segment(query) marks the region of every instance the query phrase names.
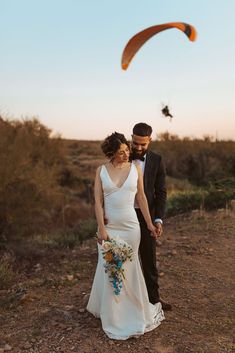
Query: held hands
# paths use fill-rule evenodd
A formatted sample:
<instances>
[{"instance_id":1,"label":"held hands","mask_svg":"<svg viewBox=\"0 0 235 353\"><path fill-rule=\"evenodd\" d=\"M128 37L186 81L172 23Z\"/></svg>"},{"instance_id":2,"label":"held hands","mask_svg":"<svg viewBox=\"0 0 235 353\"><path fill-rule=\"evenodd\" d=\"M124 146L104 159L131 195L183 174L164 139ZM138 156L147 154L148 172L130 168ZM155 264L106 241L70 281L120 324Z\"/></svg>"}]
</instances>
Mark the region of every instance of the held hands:
<instances>
[{"instance_id":1,"label":"held hands","mask_svg":"<svg viewBox=\"0 0 235 353\"><path fill-rule=\"evenodd\" d=\"M160 222L156 222L155 225L158 238L159 237L161 237L163 233L163 227L161 223Z\"/></svg>"},{"instance_id":2,"label":"held hands","mask_svg":"<svg viewBox=\"0 0 235 353\"><path fill-rule=\"evenodd\" d=\"M155 238L156 240L158 236L156 228L152 223L151 223L147 225L148 229L151 233L151 236Z\"/></svg>"},{"instance_id":3,"label":"held hands","mask_svg":"<svg viewBox=\"0 0 235 353\"><path fill-rule=\"evenodd\" d=\"M151 236L155 238L156 239L162 236L163 232L163 228L161 223L160 222L156 222L155 225L151 224L148 225L148 229L150 230L151 234Z\"/></svg>"}]
</instances>

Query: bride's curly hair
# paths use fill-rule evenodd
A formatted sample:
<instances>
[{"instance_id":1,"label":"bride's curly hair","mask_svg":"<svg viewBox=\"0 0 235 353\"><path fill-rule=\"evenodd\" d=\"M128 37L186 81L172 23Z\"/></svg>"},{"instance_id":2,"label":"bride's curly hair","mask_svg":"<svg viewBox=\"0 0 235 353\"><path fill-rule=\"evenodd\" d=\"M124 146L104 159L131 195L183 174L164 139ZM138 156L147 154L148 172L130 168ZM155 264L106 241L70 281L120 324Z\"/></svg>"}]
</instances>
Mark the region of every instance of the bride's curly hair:
<instances>
[{"instance_id":1,"label":"bride's curly hair","mask_svg":"<svg viewBox=\"0 0 235 353\"><path fill-rule=\"evenodd\" d=\"M130 150L130 144L122 133L115 132L105 138L101 145L101 148L103 152L106 157L111 159L118 150L119 149L121 144L126 144Z\"/></svg>"}]
</instances>

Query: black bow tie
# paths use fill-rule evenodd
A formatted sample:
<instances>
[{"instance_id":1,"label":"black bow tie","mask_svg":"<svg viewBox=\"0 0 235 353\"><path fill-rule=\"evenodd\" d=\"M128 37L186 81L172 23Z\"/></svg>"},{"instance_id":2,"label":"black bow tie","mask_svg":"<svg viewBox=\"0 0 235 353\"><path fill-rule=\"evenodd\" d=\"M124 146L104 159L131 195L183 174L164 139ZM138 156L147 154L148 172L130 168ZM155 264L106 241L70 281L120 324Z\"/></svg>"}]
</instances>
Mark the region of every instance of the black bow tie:
<instances>
[{"instance_id":1,"label":"black bow tie","mask_svg":"<svg viewBox=\"0 0 235 353\"><path fill-rule=\"evenodd\" d=\"M139 157L135 159L142 161L145 161L145 157L143 156Z\"/></svg>"}]
</instances>

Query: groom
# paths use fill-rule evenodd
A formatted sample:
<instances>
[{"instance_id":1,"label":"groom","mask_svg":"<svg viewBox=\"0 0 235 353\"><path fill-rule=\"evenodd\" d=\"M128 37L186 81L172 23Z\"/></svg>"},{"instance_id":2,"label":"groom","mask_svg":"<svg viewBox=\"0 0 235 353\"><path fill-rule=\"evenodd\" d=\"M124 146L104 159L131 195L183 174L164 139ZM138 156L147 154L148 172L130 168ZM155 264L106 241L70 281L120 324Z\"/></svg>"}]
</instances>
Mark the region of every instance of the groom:
<instances>
[{"instance_id":1,"label":"groom","mask_svg":"<svg viewBox=\"0 0 235 353\"><path fill-rule=\"evenodd\" d=\"M143 172L144 180L144 188L146 196L148 202L149 210L156 227L158 235L161 236L163 232L163 219L165 211L167 193L165 183L165 168L161 156L149 150L149 145L151 141L152 127L144 123L138 123L133 127L132 144L132 160L136 160ZM136 203L135 207L141 230L140 254L143 271L148 292L150 302L154 304L161 301L163 310L171 310L172 306L161 299L160 300L158 280L158 272L156 264L156 242L155 238L151 236L150 232L147 227L146 223L140 209Z\"/></svg>"}]
</instances>

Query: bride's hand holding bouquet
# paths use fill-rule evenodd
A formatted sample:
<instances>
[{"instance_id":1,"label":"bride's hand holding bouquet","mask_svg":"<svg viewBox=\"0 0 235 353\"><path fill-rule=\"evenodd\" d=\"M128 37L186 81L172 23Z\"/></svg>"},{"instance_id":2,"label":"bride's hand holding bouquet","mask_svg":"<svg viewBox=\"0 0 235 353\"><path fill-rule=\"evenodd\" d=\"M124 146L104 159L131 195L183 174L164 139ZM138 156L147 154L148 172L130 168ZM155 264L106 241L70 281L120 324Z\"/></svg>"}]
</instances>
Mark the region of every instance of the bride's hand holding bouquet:
<instances>
[{"instance_id":1,"label":"bride's hand holding bouquet","mask_svg":"<svg viewBox=\"0 0 235 353\"><path fill-rule=\"evenodd\" d=\"M109 238L107 231L104 229L102 230L98 230L96 235L97 237L97 241L101 246L102 244L102 242L110 239Z\"/></svg>"}]
</instances>

